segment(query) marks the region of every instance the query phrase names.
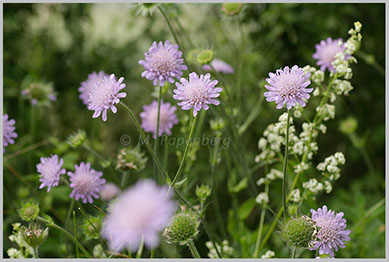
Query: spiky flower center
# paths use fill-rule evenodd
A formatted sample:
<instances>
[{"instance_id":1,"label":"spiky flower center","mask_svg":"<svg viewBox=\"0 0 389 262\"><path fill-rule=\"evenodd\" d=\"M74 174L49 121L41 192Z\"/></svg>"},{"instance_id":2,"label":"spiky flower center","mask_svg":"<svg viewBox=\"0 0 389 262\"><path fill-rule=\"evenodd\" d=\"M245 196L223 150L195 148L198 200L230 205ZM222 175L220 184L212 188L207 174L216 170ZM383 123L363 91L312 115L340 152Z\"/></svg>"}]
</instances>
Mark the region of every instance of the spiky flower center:
<instances>
[{"instance_id":1,"label":"spiky flower center","mask_svg":"<svg viewBox=\"0 0 389 262\"><path fill-rule=\"evenodd\" d=\"M177 59L175 57L169 50L165 49L157 49L156 52L150 54L150 58L149 62L152 70L161 75L169 75L171 71L172 71L176 64Z\"/></svg>"},{"instance_id":2,"label":"spiky flower center","mask_svg":"<svg viewBox=\"0 0 389 262\"><path fill-rule=\"evenodd\" d=\"M97 82L92 88L90 94L89 101L92 106L96 108L108 108L114 104L115 94L112 81L110 79L106 78Z\"/></svg>"},{"instance_id":3,"label":"spiky flower center","mask_svg":"<svg viewBox=\"0 0 389 262\"><path fill-rule=\"evenodd\" d=\"M89 172L85 171L83 173L79 173L78 175L74 177L73 183L75 184L75 187L78 192L82 192L85 194L93 193L96 187L96 181L95 177Z\"/></svg>"},{"instance_id":4,"label":"spiky flower center","mask_svg":"<svg viewBox=\"0 0 389 262\"><path fill-rule=\"evenodd\" d=\"M203 84L199 81L194 81L196 82L189 83L186 85L184 91L187 98L188 99L192 101L193 101L194 104L200 103L200 104L209 97L206 89Z\"/></svg>"},{"instance_id":5,"label":"spiky flower center","mask_svg":"<svg viewBox=\"0 0 389 262\"><path fill-rule=\"evenodd\" d=\"M60 179L58 175L61 167L53 160L51 161L46 163L44 168L42 168L42 172L41 174L44 180L49 181L47 182L52 183Z\"/></svg>"},{"instance_id":6,"label":"spiky flower center","mask_svg":"<svg viewBox=\"0 0 389 262\"><path fill-rule=\"evenodd\" d=\"M299 98L301 94L301 88L300 77L297 76L292 74L283 74L279 79L278 88L279 86L279 93L281 97L290 98Z\"/></svg>"}]
</instances>

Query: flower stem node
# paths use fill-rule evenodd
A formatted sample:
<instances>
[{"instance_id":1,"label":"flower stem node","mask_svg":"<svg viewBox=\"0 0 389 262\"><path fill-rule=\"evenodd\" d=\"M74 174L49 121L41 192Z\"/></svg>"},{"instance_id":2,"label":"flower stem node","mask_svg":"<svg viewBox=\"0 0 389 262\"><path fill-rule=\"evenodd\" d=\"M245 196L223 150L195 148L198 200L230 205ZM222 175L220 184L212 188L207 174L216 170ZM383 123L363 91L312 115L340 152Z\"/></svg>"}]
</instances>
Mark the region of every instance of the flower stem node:
<instances>
[{"instance_id":1,"label":"flower stem node","mask_svg":"<svg viewBox=\"0 0 389 262\"><path fill-rule=\"evenodd\" d=\"M168 227L163 231L163 236L168 243L178 243L181 245L186 245L190 241L194 239L198 233L198 229L200 222L197 217L197 216L194 212L191 211L177 214L173 217L172 221Z\"/></svg>"},{"instance_id":2,"label":"flower stem node","mask_svg":"<svg viewBox=\"0 0 389 262\"><path fill-rule=\"evenodd\" d=\"M40 209L38 204L35 204L31 202L25 202L27 203L22 203L22 208L19 209L18 212L20 216L23 220L28 221L35 220L39 213Z\"/></svg>"},{"instance_id":3,"label":"flower stem node","mask_svg":"<svg viewBox=\"0 0 389 262\"><path fill-rule=\"evenodd\" d=\"M208 49L204 50L203 50L197 54L196 60L197 62L198 63L202 65L209 64L212 62L214 56L214 52L212 50Z\"/></svg>"},{"instance_id":4,"label":"flower stem node","mask_svg":"<svg viewBox=\"0 0 389 262\"><path fill-rule=\"evenodd\" d=\"M284 224L282 225L281 234L282 238L292 247L301 248L309 248L309 243L314 240L314 236L316 231L316 228L312 220L309 217L303 216L298 218L293 218L289 220Z\"/></svg>"},{"instance_id":5,"label":"flower stem node","mask_svg":"<svg viewBox=\"0 0 389 262\"><path fill-rule=\"evenodd\" d=\"M230 16L234 16L238 14L241 10L243 5L242 3L224 3L222 6L222 10L226 15Z\"/></svg>"}]
</instances>

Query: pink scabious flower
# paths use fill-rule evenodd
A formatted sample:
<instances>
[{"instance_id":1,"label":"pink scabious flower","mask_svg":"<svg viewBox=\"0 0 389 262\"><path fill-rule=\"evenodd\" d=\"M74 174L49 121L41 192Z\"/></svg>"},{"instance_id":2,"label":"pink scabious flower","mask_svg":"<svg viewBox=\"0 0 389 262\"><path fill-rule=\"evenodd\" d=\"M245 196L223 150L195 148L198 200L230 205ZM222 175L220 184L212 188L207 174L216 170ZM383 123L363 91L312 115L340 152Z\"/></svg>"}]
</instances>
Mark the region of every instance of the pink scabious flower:
<instances>
[{"instance_id":1,"label":"pink scabious flower","mask_svg":"<svg viewBox=\"0 0 389 262\"><path fill-rule=\"evenodd\" d=\"M318 239L312 242L313 246L310 250L315 250L319 249L319 255L327 254L333 257L334 255L334 250L338 252L338 247L345 248L344 241L349 241L350 239L349 235L351 231L349 230L345 230L346 226L346 219L342 218L344 214L343 212L335 213L334 211L326 209L328 207L324 205L324 206L316 211L312 209L310 210L312 214L312 219L317 227L318 227L318 231L316 235L317 238Z\"/></svg>"},{"instance_id":2,"label":"pink scabious flower","mask_svg":"<svg viewBox=\"0 0 389 262\"><path fill-rule=\"evenodd\" d=\"M117 196L119 194L120 190L118 186L113 183L109 183L105 184L103 189L101 190L100 195L102 200L110 200Z\"/></svg>"},{"instance_id":3,"label":"pink scabious flower","mask_svg":"<svg viewBox=\"0 0 389 262\"><path fill-rule=\"evenodd\" d=\"M176 209L176 204L171 198L171 193L168 194L168 186L160 187L152 180L142 180L137 182L134 186L120 195L117 200L113 202L109 208L109 212L104 221L102 231L103 236L108 240L111 249L119 252L125 248L133 251L137 250L142 237L147 248L152 248L157 246L159 242L159 234L169 223Z\"/></svg>"},{"instance_id":4,"label":"pink scabious flower","mask_svg":"<svg viewBox=\"0 0 389 262\"><path fill-rule=\"evenodd\" d=\"M93 203L93 198L98 199L100 191L104 188L104 185L106 181L105 179L99 178L104 174L91 168L91 163L86 163L81 162L79 166L75 165L75 173L69 171L68 174L70 178L70 186L74 190L70 193L70 197L78 200L81 198L83 203Z\"/></svg>"},{"instance_id":5,"label":"pink scabious flower","mask_svg":"<svg viewBox=\"0 0 389 262\"><path fill-rule=\"evenodd\" d=\"M88 76L87 80L86 80L81 83L81 87L77 88L80 93L79 97L83 102L86 105L90 104L89 103L89 96L93 86L95 85L105 77L110 77L102 71L98 72L100 73L93 72L90 74Z\"/></svg>"},{"instance_id":6,"label":"pink scabious flower","mask_svg":"<svg viewBox=\"0 0 389 262\"><path fill-rule=\"evenodd\" d=\"M164 133L171 136L171 130L174 124L177 124L178 122L175 111L176 111L176 107L171 105L170 103L163 103L163 100L161 100L160 112L160 116L158 136L160 137ZM149 105L142 106L144 111L140 114L142 121L141 127L147 132L153 133L154 140L156 137L157 122L158 114L158 101L155 100Z\"/></svg>"},{"instance_id":7,"label":"pink scabious flower","mask_svg":"<svg viewBox=\"0 0 389 262\"><path fill-rule=\"evenodd\" d=\"M139 64L143 66L145 70L142 74L142 76L149 80L152 80L154 86L158 85L163 86L166 80L167 82L174 83L173 77L178 79L183 75L182 71L187 70L187 66L184 64L184 60L180 57L182 57L182 52L178 50L179 46L176 44L171 44L168 40L163 43L162 41L157 44L157 42L153 42L153 44L150 48L145 54L145 60L140 60Z\"/></svg>"},{"instance_id":8,"label":"pink scabious flower","mask_svg":"<svg viewBox=\"0 0 389 262\"><path fill-rule=\"evenodd\" d=\"M42 156L40 159L40 163L36 166L37 168L37 172L40 173L40 177L39 181L42 182L39 188L40 189L44 188L42 187L47 187L47 191L48 193L51 189L51 188L56 186L59 184L60 176L61 175L66 173L66 170L62 168L63 163L63 159L58 160L60 158L56 155L51 155L51 157L43 158Z\"/></svg>"},{"instance_id":9,"label":"pink scabious flower","mask_svg":"<svg viewBox=\"0 0 389 262\"><path fill-rule=\"evenodd\" d=\"M174 93L173 98L177 100L181 100L183 101L177 104L184 110L189 110L193 107L193 115L196 116L198 112L203 108L207 111L209 107L208 104L220 105L220 101L213 98L219 97L222 88L218 87L215 87L219 81L215 80L211 81L209 72L205 75L201 74L199 77L194 71L189 76L189 81L184 78L179 79L181 83L176 82L176 89L174 89Z\"/></svg>"},{"instance_id":10,"label":"pink scabious flower","mask_svg":"<svg viewBox=\"0 0 389 262\"><path fill-rule=\"evenodd\" d=\"M320 43L315 45L316 51L313 55L313 58L317 60L317 65L320 66L320 70L324 71L328 68L329 71L334 71L334 69L332 63L335 59L336 54L345 50L345 44L344 44L342 39L341 38L334 40L333 39L329 37L326 41L323 39ZM343 42L341 43L343 44L339 45L339 41Z\"/></svg>"},{"instance_id":11,"label":"pink scabious flower","mask_svg":"<svg viewBox=\"0 0 389 262\"><path fill-rule=\"evenodd\" d=\"M231 74L235 73L235 71L233 67L224 61L216 58L211 61L212 68L213 67L217 72L225 74ZM204 64L203 69L207 71L212 72L213 70L210 65L205 65Z\"/></svg>"},{"instance_id":12,"label":"pink scabious flower","mask_svg":"<svg viewBox=\"0 0 389 262\"><path fill-rule=\"evenodd\" d=\"M303 107L305 107L306 103L303 99L309 99L310 97L309 93L314 89L310 88L306 88L310 83L310 79L311 73L304 73L303 69L298 67L299 66L295 65L290 69L287 65L283 70L281 69L276 70L276 73L269 73L269 78L265 79L269 85L264 86L270 91L263 93L267 101L275 101L277 105L276 108L280 109L286 104L287 109L290 109L298 103Z\"/></svg>"},{"instance_id":13,"label":"pink scabious flower","mask_svg":"<svg viewBox=\"0 0 389 262\"><path fill-rule=\"evenodd\" d=\"M124 78L122 76L117 82L115 76L116 75L112 74L108 77L104 77L94 85L91 88L88 103L88 110L94 110L93 118L97 118L102 114L103 121L107 121L107 112L110 108L114 114L118 111L114 104L120 103L120 98L124 98L127 94L124 92L120 93L118 92L127 86L123 82Z\"/></svg>"},{"instance_id":14,"label":"pink scabious flower","mask_svg":"<svg viewBox=\"0 0 389 262\"><path fill-rule=\"evenodd\" d=\"M17 134L15 131L15 123L16 123L14 119L8 119L8 114L4 114L6 115L3 115L3 154L5 151L5 147L9 145L7 144L14 144L14 138L18 137L17 136Z\"/></svg>"}]
</instances>

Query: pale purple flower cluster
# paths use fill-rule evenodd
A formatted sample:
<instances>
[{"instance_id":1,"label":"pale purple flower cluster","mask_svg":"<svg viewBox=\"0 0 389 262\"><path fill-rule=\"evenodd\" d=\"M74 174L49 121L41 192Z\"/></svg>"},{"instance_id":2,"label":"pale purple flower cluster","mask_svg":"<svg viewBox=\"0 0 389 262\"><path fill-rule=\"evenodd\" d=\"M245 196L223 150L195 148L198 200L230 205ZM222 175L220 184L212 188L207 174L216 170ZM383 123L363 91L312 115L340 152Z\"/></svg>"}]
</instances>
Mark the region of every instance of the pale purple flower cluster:
<instances>
[{"instance_id":1,"label":"pale purple flower cluster","mask_svg":"<svg viewBox=\"0 0 389 262\"><path fill-rule=\"evenodd\" d=\"M183 101L177 104L184 110L189 110L193 107L193 115L196 116L198 112L203 108L206 110L209 108L208 104L219 105L220 101L216 100L215 98L219 97L222 88L216 86L218 82L217 80L211 80L209 72L205 75L201 74L199 77L195 72L189 73L189 82L186 78L181 78L180 83L176 82L176 89L174 89L174 93L173 98L177 100Z\"/></svg>"},{"instance_id":2,"label":"pale purple flower cluster","mask_svg":"<svg viewBox=\"0 0 389 262\"><path fill-rule=\"evenodd\" d=\"M36 166L37 168L37 172L40 173L40 177L39 181L42 182L39 188L40 189L44 188L42 187L47 187L47 191L48 193L51 189L51 188L56 186L59 184L60 176L61 175L66 173L66 170L62 168L63 163L63 159L58 159L60 158L56 155L51 155L51 157L46 157L48 158L41 157L40 159L40 163Z\"/></svg>"},{"instance_id":3,"label":"pale purple flower cluster","mask_svg":"<svg viewBox=\"0 0 389 262\"><path fill-rule=\"evenodd\" d=\"M79 97L83 102L86 105L90 104L89 103L89 99L90 93L94 85L95 85L105 77L110 77L102 71L98 72L100 73L93 72L90 74L88 76L87 80L86 80L81 83L81 87L77 88L80 93Z\"/></svg>"},{"instance_id":4,"label":"pale purple flower cluster","mask_svg":"<svg viewBox=\"0 0 389 262\"><path fill-rule=\"evenodd\" d=\"M5 147L9 145L7 144L14 144L14 138L18 137L17 136L17 134L15 131L15 123L16 123L14 119L8 119L8 114L4 114L6 115L3 115L3 154L5 151Z\"/></svg>"},{"instance_id":5,"label":"pale purple flower cluster","mask_svg":"<svg viewBox=\"0 0 389 262\"><path fill-rule=\"evenodd\" d=\"M275 101L277 105L276 108L280 109L286 104L287 109L290 109L298 103L303 107L305 107L306 103L303 99L309 99L310 97L309 93L314 89L310 88L306 88L310 83L310 79L311 73L304 73L303 69L298 67L299 66L295 65L290 69L287 65L283 70L281 69L276 70L276 73L269 73L269 78L266 79L269 85L264 86L270 91L263 93L267 101Z\"/></svg>"},{"instance_id":6,"label":"pale purple flower cluster","mask_svg":"<svg viewBox=\"0 0 389 262\"><path fill-rule=\"evenodd\" d=\"M123 82L124 78L122 77L117 81L114 74L112 74L108 77L104 77L94 85L92 87L90 91L88 107L89 110L94 110L93 118L97 118L102 114L103 121L107 121L107 112L110 108L114 114L118 111L114 104L120 103L120 98L124 98L127 94L124 92L120 93L118 92L127 86Z\"/></svg>"},{"instance_id":7,"label":"pale purple flower cluster","mask_svg":"<svg viewBox=\"0 0 389 262\"><path fill-rule=\"evenodd\" d=\"M100 177L104 174L101 172L99 172L91 168L91 163L86 163L81 162L79 166L75 165L75 173L69 171L68 174L70 178L70 182L71 182L70 186L74 190L70 193L70 197L78 200L81 198L83 203L93 203L93 198L98 199L100 191L102 190L106 181Z\"/></svg>"},{"instance_id":8,"label":"pale purple flower cluster","mask_svg":"<svg viewBox=\"0 0 389 262\"><path fill-rule=\"evenodd\" d=\"M109 183L105 184L103 189L101 190L100 195L102 200L110 200L117 196L119 194L120 190L118 186L113 183Z\"/></svg>"},{"instance_id":9,"label":"pale purple flower cluster","mask_svg":"<svg viewBox=\"0 0 389 262\"><path fill-rule=\"evenodd\" d=\"M172 44L168 41L162 42L162 41L157 44L157 42L153 42L153 44L150 48L145 54L145 60L140 60L139 64L143 66L145 69L141 76L153 81L153 85L158 85L163 86L166 80L167 82L174 83L174 78L181 78L183 70L187 70L187 66L184 64L184 60L182 58L182 52L178 50L179 46L176 44Z\"/></svg>"},{"instance_id":10,"label":"pale purple flower cluster","mask_svg":"<svg viewBox=\"0 0 389 262\"><path fill-rule=\"evenodd\" d=\"M138 248L140 242L143 236L145 245L150 248L157 246L159 242L159 234L169 223L176 209L176 204L171 198L171 194L168 194L168 186L160 187L152 180L137 181L137 184L120 195L118 199L109 207L109 212L104 222L102 232L103 236L108 240L111 248L116 251L120 251L125 248L134 251Z\"/></svg>"},{"instance_id":11,"label":"pale purple flower cluster","mask_svg":"<svg viewBox=\"0 0 389 262\"><path fill-rule=\"evenodd\" d=\"M224 61L216 58L211 61L212 68L210 65L204 65L203 68L205 70L211 72L213 71L212 66L217 72L221 73L226 74L231 74L235 73L235 71L233 67Z\"/></svg>"},{"instance_id":12,"label":"pale purple flower cluster","mask_svg":"<svg viewBox=\"0 0 389 262\"><path fill-rule=\"evenodd\" d=\"M345 230L346 226L346 219L342 218L344 214L343 212L335 213L334 211L326 209L328 207L324 205L324 206L316 211L311 208L312 219L317 227L318 227L318 231L316 235L317 240L313 241L313 247L309 250L315 250L319 249L319 255L327 254L333 257L334 255L334 250L338 252L338 247L345 248L344 241L349 241L350 239L349 235L351 231L349 230Z\"/></svg>"},{"instance_id":13,"label":"pale purple flower cluster","mask_svg":"<svg viewBox=\"0 0 389 262\"><path fill-rule=\"evenodd\" d=\"M334 69L332 63L335 59L336 54L345 50L345 44L344 44L342 39L341 38L334 40L329 37L325 40L327 41L323 40L319 43L321 44L316 44L315 49L316 47L316 51L313 55L313 58L317 60L317 65L320 66L320 70L324 71L327 69L330 71L334 71ZM340 46L339 43L341 40L342 44Z\"/></svg>"},{"instance_id":14,"label":"pale purple flower cluster","mask_svg":"<svg viewBox=\"0 0 389 262\"><path fill-rule=\"evenodd\" d=\"M163 100L161 100L160 111L160 116L158 136L162 136L163 133L166 133L167 135L171 135L171 130L174 124L178 124L178 120L175 112L177 108L169 103L163 103ZM158 101L154 100L150 105L143 106L143 111L140 115L142 122L141 127L147 132L152 132L155 140L156 136L158 113Z\"/></svg>"}]
</instances>

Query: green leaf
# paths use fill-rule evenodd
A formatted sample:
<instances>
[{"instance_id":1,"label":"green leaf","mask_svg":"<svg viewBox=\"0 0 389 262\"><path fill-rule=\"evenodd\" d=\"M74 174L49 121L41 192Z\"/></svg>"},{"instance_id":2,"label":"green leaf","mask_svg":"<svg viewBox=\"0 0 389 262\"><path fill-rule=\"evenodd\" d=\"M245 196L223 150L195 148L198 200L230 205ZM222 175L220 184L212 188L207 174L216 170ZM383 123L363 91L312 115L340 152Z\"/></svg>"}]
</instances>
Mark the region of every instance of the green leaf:
<instances>
[{"instance_id":1,"label":"green leaf","mask_svg":"<svg viewBox=\"0 0 389 262\"><path fill-rule=\"evenodd\" d=\"M248 183L247 178L243 178L237 185L232 188L232 192L237 193L245 189L246 188L247 188Z\"/></svg>"},{"instance_id":2,"label":"green leaf","mask_svg":"<svg viewBox=\"0 0 389 262\"><path fill-rule=\"evenodd\" d=\"M178 188L184 184L182 183L186 183L184 182L188 179L186 178L180 181L175 183L174 188Z\"/></svg>"},{"instance_id":3,"label":"green leaf","mask_svg":"<svg viewBox=\"0 0 389 262\"><path fill-rule=\"evenodd\" d=\"M251 198L246 201L240 206L239 211L238 210L239 219L244 220L248 217L256 205L255 199Z\"/></svg>"}]
</instances>

